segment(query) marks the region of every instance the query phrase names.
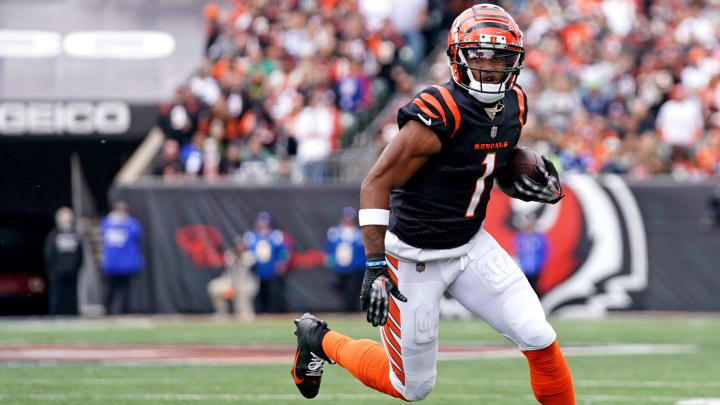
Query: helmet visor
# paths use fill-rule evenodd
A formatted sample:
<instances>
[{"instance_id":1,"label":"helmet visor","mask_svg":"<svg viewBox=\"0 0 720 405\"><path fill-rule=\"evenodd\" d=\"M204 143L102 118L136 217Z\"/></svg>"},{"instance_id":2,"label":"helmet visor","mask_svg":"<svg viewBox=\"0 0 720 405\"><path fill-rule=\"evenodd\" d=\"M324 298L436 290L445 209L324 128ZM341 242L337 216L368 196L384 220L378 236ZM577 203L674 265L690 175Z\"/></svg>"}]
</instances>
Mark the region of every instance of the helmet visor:
<instances>
[{"instance_id":1,"label":"helmet visor","mask_svg":"<svg viewBox=\"0 0 720 405\"><path fill-rule=\"evenodd\" d=\"M520 56L519 52L511 50L484 49L482 48L461 48L465 61L469 68L478 69L489 71L507 72L516 68Z\"/></svg>"},{"instance_id":2,"label":"helmet visor","mask_svg":"<svg viewBox=\"0 0 720 405\"><path fill-rule=\"evenodd\" d=\"M496 84L504 83L508 80L509 76L517 70L521 53L517 51L504 49L491 49L474 47L472 48L460 48L461 57L468 70L468 74L476 81L481 83Z\"/></svg>"}]
</instances>

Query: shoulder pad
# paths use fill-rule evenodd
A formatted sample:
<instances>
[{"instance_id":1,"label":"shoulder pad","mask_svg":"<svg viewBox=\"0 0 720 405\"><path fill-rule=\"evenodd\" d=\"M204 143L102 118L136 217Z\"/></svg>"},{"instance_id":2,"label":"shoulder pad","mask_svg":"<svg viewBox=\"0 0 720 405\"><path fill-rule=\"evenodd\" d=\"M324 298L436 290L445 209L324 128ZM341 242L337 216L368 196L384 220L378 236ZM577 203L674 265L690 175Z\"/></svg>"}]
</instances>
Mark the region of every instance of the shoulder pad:
<instances>
[{"instance_id":1,"label":"shoulder pad","mask_svg":"<svg viewBox=\"0 0 720 405\"><path fill-rule=\"evenodd\" d=\"M412 120L416 121L433 130L441 139L450 138L455 135L459 127L461 118L458 107L449 90L441 86L431 86L423 90L419 93L407 104L400 109L398 113L398 124L401 129L408 121Z\"/></svg>"}]
</instances>

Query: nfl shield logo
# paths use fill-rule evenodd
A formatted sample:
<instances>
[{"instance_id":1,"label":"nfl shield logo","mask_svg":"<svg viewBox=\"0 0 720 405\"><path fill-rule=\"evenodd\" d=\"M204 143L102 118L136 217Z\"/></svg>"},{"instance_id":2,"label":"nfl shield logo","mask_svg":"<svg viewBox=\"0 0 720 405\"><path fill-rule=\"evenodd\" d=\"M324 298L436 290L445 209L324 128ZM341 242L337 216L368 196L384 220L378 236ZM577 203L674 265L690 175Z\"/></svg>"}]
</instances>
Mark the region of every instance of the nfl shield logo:
<instances>
[{"instance_id":1,"label":"nfl shield logo","mask_svg":"<svg viewBox=\"0 0 720 405\"><path fill-rule=\"evenodd\" d=\"M493 126L490 131L490 134L491 138L495 138L497 135L497 126Z\"/></svg>"},{"instance_id":2,"label":"nfl shield logo","mask_svg":"<svg viewBox=\"0 0 720 405\"><path fill-rule=\"evenodd\" d=\"M423 262L419 262L417 263L416 264L416 271L420 273L425 271L425 263Z\"/></svg>"}]
</instances>

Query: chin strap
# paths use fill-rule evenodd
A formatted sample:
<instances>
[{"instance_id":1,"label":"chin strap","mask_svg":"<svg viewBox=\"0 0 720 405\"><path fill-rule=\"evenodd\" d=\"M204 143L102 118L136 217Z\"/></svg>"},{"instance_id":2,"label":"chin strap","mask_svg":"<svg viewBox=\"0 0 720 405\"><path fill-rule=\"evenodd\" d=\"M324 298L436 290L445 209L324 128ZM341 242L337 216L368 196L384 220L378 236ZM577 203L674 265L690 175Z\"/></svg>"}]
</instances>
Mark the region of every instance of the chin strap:
<instances>
[{"instance_id":1,"label":"chin strap","mask_svg":"<svg viewBox=\"0 0 720 405\"><path fill-rule=\"evenodd\" d=\"M485 104L491 104L499 101L504 98L505 94L504 92L495 94L496 93L483 93L477 90L470 89L469 92L470 95L479 101Z\"/></svg>"},{"instance_id":2,"label":"chin strap","mask_svg":"<svg viewBox=\"0 0 720 405\"><path fill-rule=\"evenodd\" d=\"M469 92L471 96L475 98L479 101L483 103L488 104L494 103L501 100L505 96L506 88L506 83L496 84L488 84L484 85L490 87L497 92L488 93L481 91L482 85L481 83L475 80L471 79L469 86L470 87Z\"/></svg>"}]
</instances>

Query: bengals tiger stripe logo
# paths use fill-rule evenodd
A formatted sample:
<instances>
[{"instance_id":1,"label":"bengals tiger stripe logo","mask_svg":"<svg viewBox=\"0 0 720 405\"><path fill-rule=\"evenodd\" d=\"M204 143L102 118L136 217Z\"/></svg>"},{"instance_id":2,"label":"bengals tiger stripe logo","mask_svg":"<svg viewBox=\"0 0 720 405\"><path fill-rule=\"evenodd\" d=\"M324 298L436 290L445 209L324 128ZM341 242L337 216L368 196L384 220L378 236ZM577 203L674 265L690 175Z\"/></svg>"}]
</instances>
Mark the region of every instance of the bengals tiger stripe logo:
<instances>
[{"instance_id":1,"label":"bengals tiger stripe logo","mask_svg":"<svg viewBox=\"0 0 720 405\"><path fill-rule=\"evenodd\" d=\"M545 234L549 243L549 250L538 277L537 289L546 312L560 314L592 316L605 314L608 310L623 309L635 309L639 307L633 296L647 288L648 278L648 264L647 241L642 217L636 201L629 188L618 175L606 175L595 178L585 175L573 175L563 178L563 189L567 196L556 205L523 202L518 200L512 200L497 189L493 189L484 227L513 258L517 256L515 238L520 228L532 222L535 229Z\"/></svg>"}]
</instances>

